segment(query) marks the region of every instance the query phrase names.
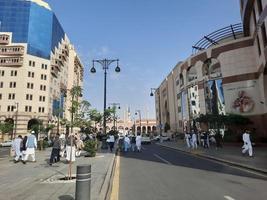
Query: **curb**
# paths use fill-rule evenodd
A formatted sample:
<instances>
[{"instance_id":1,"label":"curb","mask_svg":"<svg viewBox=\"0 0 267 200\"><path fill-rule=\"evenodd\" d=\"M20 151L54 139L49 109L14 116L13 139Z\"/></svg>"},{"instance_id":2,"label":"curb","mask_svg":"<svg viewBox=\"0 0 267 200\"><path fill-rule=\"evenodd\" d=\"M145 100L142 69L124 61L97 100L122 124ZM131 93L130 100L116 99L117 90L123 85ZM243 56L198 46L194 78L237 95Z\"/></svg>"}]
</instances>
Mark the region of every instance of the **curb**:
<instances>
[{"instance_id":1,"label":"curb","mask_svg":"<svg viewBox=\"0 0 267 200\"><path fill-rule=\"evenodd\" d=\"M116 154L113 157L113 158L106 174L101 188L99 194L100 195L99 200L108 200L111 192L111 187L115 169L116 157L117 157Z\"/></svg>"},{"instance_id":2,"label":"curb","mask_svg":"<svg viewBox=\"0 0 267 200\"><path fill-rule=\"evenodd\" d=\"M266 175L267 175L267 170L262 169L246 165L230 161L223 159L217 158L213 156L206 155L199 153L193 153L180 149L168 146L167 145L157 144L158 145L162 147L163 147L175 150L192 155L199 157L204 158L211 160L214 160L219 162L228 164L229 165L238 167L249 170L260 173Z\"/></svg>"}]
</instances>

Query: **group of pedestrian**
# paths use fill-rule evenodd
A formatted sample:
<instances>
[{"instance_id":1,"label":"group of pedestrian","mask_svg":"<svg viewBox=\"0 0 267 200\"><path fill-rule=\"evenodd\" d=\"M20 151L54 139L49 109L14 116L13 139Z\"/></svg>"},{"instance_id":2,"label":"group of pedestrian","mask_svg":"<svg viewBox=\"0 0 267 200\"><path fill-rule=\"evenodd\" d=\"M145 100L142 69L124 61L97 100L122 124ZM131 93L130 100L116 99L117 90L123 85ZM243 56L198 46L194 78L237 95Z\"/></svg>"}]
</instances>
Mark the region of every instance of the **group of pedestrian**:
<instances>
[{"instance_id":1,"label":"group of pedestrian","mask_svg":"<svg viewBox=\"0 0 267 200\"><path fill-rule=\"evenodd\" d=\"M197 140L197 136L195 131L193 130L192 129L190 133L186 133L185 136L186 143L188 148L197 149L198 147Z\"/></svg>"},{"instance_id":2,"label":"group of pedestrian","mask_svg":"<svg viewBox=\"0 0 267 200\"><path fill-rule=\"evenodd\" d=\"M60 161L60 157L66 157L67 162L74 162L76 157L79 157L84 146L83 142L80 136L76 133L75 135L68 135L65 139L65 135L64 134L60 136L61 135L57 134L52 142L52 148L49 165L53 165L52 164Z\"/></svg>"},{"instance_id":3,"label":"group of pedestrian","mask_svg":"<svg viewBox=\"0 0 267 200\"><path fill-rule=\"evenodd\" d=\"M216 148L216 149L224 147L222 145L223 138L221 133L207 132L209 131L204 132L204 131L197 133L196 131L192 130L189 132L185 133L185 140L187 147L188 148L197 149L199 143L203 148L210 148L210 145L214 144ZM242 135L243 144L242 149L242 153L244 156L247 152L250 157L253 157L253 149L251 139L250 137L251 131L247 130L246 129Z\"/></svg>"},{"instance_id":4,"label":"group of pedestrian","mask_svg":"<svg viewBox=\"0 0 267 200\"><path fill-rule=\"evenodd\" d=\"M118 143L118 149L121 151L127 152L129 151L136 152L134 151L141 152L141 142L142 138L140 133L137 133L137 136L133 135L129 135L127 134L124 136L119 136Z\"/></svg>"},{"instance_id":5,"label":"group of pedestrian","mask_svg":"<svg viewBox=\"0 0 267 200\"><path fill-rule=\"evenodd\" d=\"M33 130L29 135L24 137L23 139L21 135L20 136L19 134L17 138L15 138L12 144L12 149L14 150L15 154L14 163L15 163L22 161L25 165L28 160L29 156L31 156L31 158L32 162L36 162L35 155L35 150L37 147L37 140L35 134L34 136L35 132Z\"/></svg>"}]
</instances>

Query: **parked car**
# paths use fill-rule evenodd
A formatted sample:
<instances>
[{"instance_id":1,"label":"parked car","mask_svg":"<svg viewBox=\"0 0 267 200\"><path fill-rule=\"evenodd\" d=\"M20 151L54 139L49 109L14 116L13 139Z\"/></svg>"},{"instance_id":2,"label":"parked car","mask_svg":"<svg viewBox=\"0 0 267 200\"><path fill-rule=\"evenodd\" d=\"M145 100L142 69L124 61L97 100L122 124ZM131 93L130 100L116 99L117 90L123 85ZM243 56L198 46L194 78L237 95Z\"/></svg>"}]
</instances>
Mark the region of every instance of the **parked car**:
<instances>
[{"instance_id":1,"label":"parked car","mask_svg":"<svg viewBox=\"0 0 267 200\"><path fill-rule=\"evenodd\" d=\"M160 137L159 135L153 138L154 141L160 141L160 138L162 138L162 141L170 141L171 140L170 137L166 136L162 136Z\"/></svg>"},{"instance_id":2,"label":"parked car","mask_svg":"<svg viewBox=\"0 0 267 200\"><path fill-rule=\"evenodd\" d=\"M151 140L149 136L144 135L143 137L142 135L141 142L143 144L151 144Z\"/></svg>"},{"instance_id":3,"label":"parked car","mask_svg":"<svg viewBox=\"0 0 267 200\"><path fill-rule=\"evenodd\" d=\"M11 147L12 145L12 141L5 141L1 143L0 142L0 146L3 147Z\"/></svg>"}]
</instances>

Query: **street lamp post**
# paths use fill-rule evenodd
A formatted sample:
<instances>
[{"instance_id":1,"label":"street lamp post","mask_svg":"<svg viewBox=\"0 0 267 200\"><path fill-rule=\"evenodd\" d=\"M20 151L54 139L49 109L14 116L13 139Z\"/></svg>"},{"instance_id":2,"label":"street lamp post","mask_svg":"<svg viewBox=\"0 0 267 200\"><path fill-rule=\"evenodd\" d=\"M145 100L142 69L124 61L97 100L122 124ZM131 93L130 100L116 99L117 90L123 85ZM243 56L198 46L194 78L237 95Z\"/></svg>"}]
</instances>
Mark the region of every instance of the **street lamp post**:
<instances>
[{"instance_id":1,"label":"street lamp post","mask_svg":"<svg viewBox=\"0 0 267 200\"><path fill-rule=\"evenodd\" d=\"M111 59L104 59L102 60L93 60L93 65L90 71L92 72L90 73L96 73L96 70L94 65L95 63L99 63L102 67L104 71L104 104L103 121L103 134L106 135L106 89L107 79L106 81L107 74L107 70L108 70L110 65L114 62L117 62L117 65L115 69L115 72L119 73L121 70L119 66L119 59L109 60Z\"/></svg>"},{"instance_id":2,"label":"street lamp post","mask_svg":"<svg viewBox=\"0 0 267 200\"><path fill-rule=\"evenodd\" d=\"M19 104L18 102L15 102L16 108L15 121L15 125L12 137L12 141L16 136L17 132L18 118L18 114Z\"/></svg>"},{"instance_id":3,"label":"street lamp post","mask_svg":"<svg viewBox=\"0 0 267 200\"><path fill-rule=\"evenodd\" d=\"M162 135L162 129L161 114L161 109L160 98L160 94L159 89L155 88L151 88L150 96L152 96L150 97L154 96L154 94L157 90L158 96L159 102L158 100L159 108L159 125L160 135Z\"/></svg>"},{"instance_id":4,"label":"street lamp post","mask_svg":"<svg viewBox=\"0 0 267 200\"><path fill-rule=\"evenodd\" d=\"M142 125L141 118L141 110L136 110L135 115L137 115L138 113L139 117L139 122L140 128L140 132L142 135L142 128L141 123Z\"/></svg>"},{"instance_id":5,"label":"street lamp post","mask_svg":"<svg viewBox=\"0 0 267 200\"><path fill-rule=\"evenodd\" d=\"M120 103L110 103L109 105L113 106L111 107L114 108L113 119L113 123L114 131L116 131L115 122L116 118L115 120L116 116L116 108L120 109ZM109 108L110 110L110 107Z\"/></svg>"}]
</instances>

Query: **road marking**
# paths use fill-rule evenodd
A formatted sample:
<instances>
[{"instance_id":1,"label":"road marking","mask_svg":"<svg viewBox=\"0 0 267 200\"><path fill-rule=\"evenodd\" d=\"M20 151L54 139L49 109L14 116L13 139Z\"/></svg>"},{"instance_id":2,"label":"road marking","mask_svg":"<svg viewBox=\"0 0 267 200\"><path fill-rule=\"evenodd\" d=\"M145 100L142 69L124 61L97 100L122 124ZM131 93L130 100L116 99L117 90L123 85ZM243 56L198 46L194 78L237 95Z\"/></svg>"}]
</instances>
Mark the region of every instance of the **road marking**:
<instances>
[{"instance_id":1,"label":"road marking","mask_svg":"<svg viewBox=\"0 0 267 200\"><path fill-rule=\"evenodd\" d=\"M144 147L140 147L144 150L146 150L146 148Z\"/></svg>"},{"instance_id":2,"label":"road marking","mask_svg":"<svg viewBox=\"0 0 267 200\"><path fill-rule=\"evenodd\" d=\"M160 156L156 154L152 154L159 159L167 164L172 165L171 163Z\"/></svg>"},{"instance_id":3,"label":"road marking","mask_svg":"<svg viewBox=\"0 0 267 200\"><path fill-rule=\"evenodd\" d=\"M229 196L224 196L225 199L230 200L235 200L235 199Z\"/></svg>"},{"instance_id":4,"label":"road marking","mask_svg":"<svg viewBox=\"0 0 267 200\"><path fill-rule=\"evenodd\" d=\"M119 198L119 185L120 169L120 156L117 156L115 171L112 185L112 188L110 200L118 200Z\"/></svg>"}]
</instances>

